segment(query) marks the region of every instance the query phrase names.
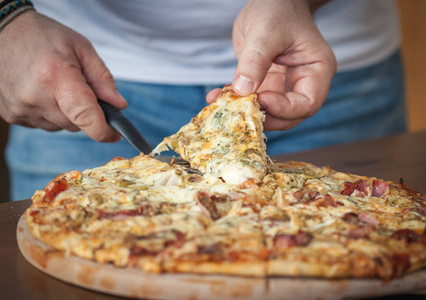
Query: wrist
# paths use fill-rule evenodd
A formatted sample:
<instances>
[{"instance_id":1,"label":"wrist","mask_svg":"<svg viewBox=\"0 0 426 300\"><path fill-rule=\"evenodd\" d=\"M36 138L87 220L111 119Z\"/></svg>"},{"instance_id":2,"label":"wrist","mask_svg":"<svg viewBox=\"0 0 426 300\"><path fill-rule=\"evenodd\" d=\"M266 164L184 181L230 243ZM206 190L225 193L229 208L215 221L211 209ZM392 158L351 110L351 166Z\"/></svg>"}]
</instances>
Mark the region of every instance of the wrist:
<instances>
[{"instance_id":1,"label":"wrist","mask_svg":"<svg viewBox=\"0 0 426 300\"><path fill-rule=\"evenodd\" d=\"M15 18L21 14L29 10L34 10L34 8L32 2L28 0L6 0L0 2L0 32Z\"/></svg>"}]
</instances>

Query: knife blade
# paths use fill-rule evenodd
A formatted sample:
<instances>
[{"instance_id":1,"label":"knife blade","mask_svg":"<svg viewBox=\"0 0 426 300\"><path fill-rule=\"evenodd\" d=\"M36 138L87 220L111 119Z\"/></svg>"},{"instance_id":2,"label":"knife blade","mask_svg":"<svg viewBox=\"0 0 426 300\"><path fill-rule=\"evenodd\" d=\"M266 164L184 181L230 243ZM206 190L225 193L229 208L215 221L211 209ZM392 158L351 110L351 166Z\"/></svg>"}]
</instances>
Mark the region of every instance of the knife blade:
<instances>
[{"instance_id":1,"label":"knife blade","mask_svg":"<svg viewBox=\"0 0 426 300\"><path fill-rule=\"evenodd\" d=\"M112 105L102 100L98 99L98 103L102 109L104 113L107 123L118 132L123 137L137 150L145 154L149 154L153 149L150 145L128 118L123 115L121 111Z\"/></svg>"},{"instance_id":2,"label":"knife blade","mask_svg":"<svg viewBox=\"0 0 426 300\"><path fill-rule=\"evenodd\" d=\"M153 148L151 146L141 134L131 121L118 109L112 105L102 100L98 99L98 103L102 109L104 113L107 123L118 132L123 137L138 151L148 155L152 152ZM154 156L154 158L160 161L165 162L169 164L175 164L182 165L190 173L203 175L200 171L190 168L190 164L185 160L179 157L175 157L160 155Z\"/></svg>"}]
</instances>

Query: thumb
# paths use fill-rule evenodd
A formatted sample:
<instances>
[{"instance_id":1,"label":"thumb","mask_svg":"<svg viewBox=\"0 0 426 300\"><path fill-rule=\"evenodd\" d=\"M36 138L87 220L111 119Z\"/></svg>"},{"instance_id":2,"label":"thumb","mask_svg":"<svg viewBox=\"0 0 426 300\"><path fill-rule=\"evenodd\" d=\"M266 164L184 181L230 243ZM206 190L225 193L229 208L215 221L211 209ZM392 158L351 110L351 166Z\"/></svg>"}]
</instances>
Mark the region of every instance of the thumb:
<instances>
[{"instance_id":1,"label":"thumb","mask_svg":"<svg viewBox=\"0 0 426 300\"><path fill-rule=\"evenodd\" d=\"M251 34L247 36L238 59L238 63L233 80L233 87L236 92L241 95L247 95L255 92L259 87L265 78L268 71L271 66L274 59L279 53L275 53L273 45L269 46L264 37L269 35L262 33L262 29L258 28L251 33Z\"/></svg>"},{"instance_id":2,"label":"thumb","mask_svg":"<svg viewBox=\"0 0 426 300\"><path fill-rule=\"evenodd\" d=\"M119 93L112 75L104 63L98 55L91 44L87 42L77 53L82 70L82 72L86 79L87 83L93 90L97 98L107 102L121 110L127 107L127 102Z\"/></svg>"}]
</instances>

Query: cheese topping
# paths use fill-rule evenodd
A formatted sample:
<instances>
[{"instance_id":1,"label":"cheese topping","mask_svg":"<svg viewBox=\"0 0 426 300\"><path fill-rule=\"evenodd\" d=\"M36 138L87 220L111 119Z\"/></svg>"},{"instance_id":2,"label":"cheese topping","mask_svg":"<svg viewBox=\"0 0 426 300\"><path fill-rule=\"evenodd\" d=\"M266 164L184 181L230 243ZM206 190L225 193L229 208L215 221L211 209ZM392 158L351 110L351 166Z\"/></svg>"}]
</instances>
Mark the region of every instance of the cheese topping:
<instances>
[{"instance_id":1,"label":"cheese topping","mask_svg":"<svg viewBox=\"0 0 426 300\"><path fill-rule=\"evenodd\" d=\"M153 154L161 152L169 147L180 154L185 160L189 161L192 167L201 171L220 177L226 182L232 184L239 184L251 178L261 179L265 176L268 169L268 158L266 154L266 146L264 141L263 126L264 115L260 110L255 94L245 97L240 97L233 92L232 87L228 86L223 89L222 93L216 101L205 108L186 125L181 128L178 133L167 138L154 149Z\"/></svg>"}]
</instances>

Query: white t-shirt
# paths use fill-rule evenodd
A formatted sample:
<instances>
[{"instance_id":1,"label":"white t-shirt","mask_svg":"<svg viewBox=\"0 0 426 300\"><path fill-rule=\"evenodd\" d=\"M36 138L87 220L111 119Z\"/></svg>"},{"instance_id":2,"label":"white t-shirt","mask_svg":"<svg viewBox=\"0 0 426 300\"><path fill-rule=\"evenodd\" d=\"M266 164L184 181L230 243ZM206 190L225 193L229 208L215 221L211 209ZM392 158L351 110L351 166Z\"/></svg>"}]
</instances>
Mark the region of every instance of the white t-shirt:
<instances>
[{"instance_id":1,"label":"white t-shirt","mask_svg":"<svg viewBox=\"0 0 426 300\"><path fill-rule=\"evenodd\" d=\"M233 51L231 37L233 22L247 0L205 0L201 1L187 0L73 0L33 0L37 12L45 14L72 28L89 39L116 79L169 84L219 84L230 83L237 63ZM338 61L338 70L349 70L366 66L378 62L391 54L398 48L400 39L397 8L393 0L334 0L321 7L314 16L317 25L335 53Z\"/></svg>"}]
</instances>

